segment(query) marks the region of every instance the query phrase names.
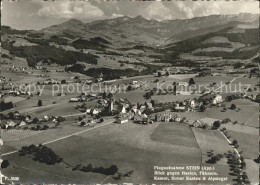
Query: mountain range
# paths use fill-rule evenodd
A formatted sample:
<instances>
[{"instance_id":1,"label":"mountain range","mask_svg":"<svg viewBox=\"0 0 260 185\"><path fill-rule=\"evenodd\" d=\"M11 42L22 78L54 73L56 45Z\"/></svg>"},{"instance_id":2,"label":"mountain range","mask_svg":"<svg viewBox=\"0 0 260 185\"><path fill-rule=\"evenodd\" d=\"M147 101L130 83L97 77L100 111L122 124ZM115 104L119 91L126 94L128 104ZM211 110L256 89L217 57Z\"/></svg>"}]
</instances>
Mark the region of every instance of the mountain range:
<instances>
[{"instance_id":1,"label":"mountain range","mask_svg":"<svg viewBox=\"0 0 260 185\"><path fill-rule=\"evenodd\" d=\"M72 19L60 24L51 26L38 31L50 35L61 35L68 34L77 37L90 38L98 36L102 36L113 43L113 42L119 45L131 44L138 43L151 46L158 45L162 45L176 42L190 38L195 36L217 31L229 27L233 27L234 30L246 29L259 27L259 14L241 13L240 14L230 15L213 15L202 17L198 17L190 19L181 19L160 21L144 19L141 15L133 18L126 16L120 17L113 19L109 19L94 21L90 23L84 23L76 19Z\"/></svg>"}]
</instances>

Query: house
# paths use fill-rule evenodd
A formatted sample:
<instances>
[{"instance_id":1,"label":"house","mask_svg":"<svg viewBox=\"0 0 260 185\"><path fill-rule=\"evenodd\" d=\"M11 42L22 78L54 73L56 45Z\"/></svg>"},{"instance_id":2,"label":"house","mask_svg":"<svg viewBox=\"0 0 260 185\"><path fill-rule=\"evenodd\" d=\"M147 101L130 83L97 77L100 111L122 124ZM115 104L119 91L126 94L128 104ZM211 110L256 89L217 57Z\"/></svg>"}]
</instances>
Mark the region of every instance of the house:
<instances>
[{"instance_id":1,"label":"house","mask_svg":"<svg viewBox=\"0 0 260 185\"><path fill-rule=\"evenodd\" d=\"M17 125L16 123L12 121L8 121L6 124L7 127L5 128L12 127L13 127Z\"/></svg>"},{"instance_id":2,"label":"house","mask_svg":"<svg viewBox=\"0 0 260 185\"><path fill-rule=\"evenodd\" d=\"M186 106L183 104L181 104L177 103L174 109L176 112L185 112L186 110Z\"/></svg>"},{"instance_id":3,"label":"house","mask_svg":"<svg viewBox=\"0 0 260 185\"><path fill-rule=\"evenodd\" d=\"M155 117L155 121L157 122L161 122L162 121L162 117L161 114L156 114Z\"/></svg>"},{"instance_id":4,"label":"house","mask_svg":"<svg viewBox=\"0 0 260 185\"><path fill-rule=\"evenodd\" d=\"M100 112L96 109L91 109L90 114L95 115L96 115Z\"/></svg>"},{"instance_id":5,"label":"house","mask_svg":"<svg viewBox=\"0 0 260 185\"><path fill-rule=\"evenodd\" d=\"M128 122L128 118L124 117L126 118L119 118L117 119L117 123L121 124L126 123Z\"/></svg>"},{"instance_id":6,"label":"house","mask_svg":"<svg viewBox=\"0 0 260 185\"><path fill-rule=\"evenodd\" d=\"M25 126L26 124L26 122L25 121L21 121L20 125L19 123L19 128L21 126Z\"/></svg>"},{"instance_id":7,"label":"house","mask_svg":"<svg viewBox=\"0 0 260 185\"><path fill-rule=\"evenodd\" d=\"M144 103L146 104L146 108L150 110L154 110L153 105L152 107L152 103Z\"/></svg>"},{"instance_id":8,"label":"house","mask_svg":"<svg viewBox=\"0 0 260 185\"><path fill-rule=\"evenodd\" d=\"M132 83L133 85L138 84L138 81L133 81Z\"/></svg>"},{"instance_id":9,"label":"house","mask_svg":"<svg viewBox=\"0 0 260 185\"><path fill-rule=\"evenodd\" d=\"M148 124L150 120L149 119L148 117L143 117L142 120L142 124Z\"/></svg>"},{"instance_id":10,"label":"house","mask_svg":"<svg viewBox=\"0 0 260 185\"><path fill-rule=\"evenodd\" d=\"M217 95L213 97L212 104L214 104L215 105L223 102L222 95L218 94Z\"/></svg>"},{"instance_id":11,"label":"house","mask_svg":"<svg viewBox=\"0 0 260 185\"><path fill-rule=\"evenodd\" d=\"M166 122L170 122L172 118L172 115L169 113L165 113L163 116L163 120Z\"/></svg>"},{"instance_id":12,"label":"house","mask_svg":"<svg viewBox=\"0 0 260 185\"><path fill-rule=\"evenodd\" d=\"M27 123L31 121L31 116L27 115L25 118L25 122L27 122Z\"/></svg>"},{"instance_id":13,"label":"house","mask_svg":"<svg viewBox=\"0 0 260 185\"><path fill-rule=\"evenodd\" d=\"M199 120L195 120L197 121L193 122L193 126L197 128L199 128L203 125L202 124Z\"/></svg>"},{"instance_id":14,"label":"house","mask_svg":"<svg viewBox=\"0 0 260 185\"><path fill-rule=\"evenodd\" d=\"M87 80L86 79L85 84L90 85L94 82L91 80Z\"/></svg>"},{"instance_id":15,"label":"house","mask_svg":"<svg viewBox=\"0 0 260 185\"><path fill-rule=\"evenodd\" d=\"M66 96L66 93L58 93L57 96Z\"/></svg>"},{"instance_id":16,"label":"house","mask_svg":"<svg viewBox=\"0 0 260 185\"><path fill-rule=\"evenodd\" d=\"M180 122L181 121L181 117L177 114L173 117L173 120L176 122Z\"/></svg>"},{"instance_id":17,"label":"house","mask_svg":"<svg viewBox=\"0 0 260 185\"><path fill-rule=\"evenodd\" d=\"M210 118L203 118L199 120L196 120L193 124L193 126L199 128L212 129L213 126L215 121L219 120L218 119Z\"/></svg>"},{"instance_id":18,"label":"house","mask_svg":"<svg viewBox=\"0 0 260 185\"><path fill-rule=\"evenodd\" d=\"M91 109L86 109L86 113L89 114L91 113Z\"/></svg>"},{"instance_id":19,"label":"house","mask_svg":"<svg viewBox=\"0 0 260 185\"><path fill-rule=\"evenodd\" d=\"M93 97L97 97L97 94L93 93L91 93L90 96Z\"/></svg>"},{"instance_id":20,"label":"house","mask_svg":"<svg viewBox=\"0 0 260 185\"><path fill-rule=\"evenodd\" d=\"M72 98L68 101L71 102L79 102L79 98Z\"/></svg>"},{"instance_id":21,"label":"house","mask_svg":"<svg viewBox=\"0 0 260 185\"><path fill-rule=\"evenodd\" d=\"M188 82L180 82L179 81L178 86L182 86L187 87L189 86Z\"/></svg>"},{"instance_id":22,"label":"house","mask_svg":"<svg viewBox=\"0 0 260 185\"><path fill-rule=\"evenodd\" d=\"M47 120L48 122L49 118L48 116L44 116L43 118L46 122Z\"/></svg>"},{"instance_id":23,"label":"house","mask_svg":"<svg viewBox=\"0 0 260 185\"><path fill-rule=\"evenodd\" d=\"M196 103L195 100L189 100L189 102L190 108L194 109L196 107Z\"/></svg>"},{"instance_id":24,"label":"house","mask_svg":"<svg viewBox=\"0 0 260 185\"><path fill-rule=\"evenodd\" d=\"M126 109L124 105L118 105L117 110L120 114L121 113L125 114L126 113Z\"/></svg>"}]
</instances>

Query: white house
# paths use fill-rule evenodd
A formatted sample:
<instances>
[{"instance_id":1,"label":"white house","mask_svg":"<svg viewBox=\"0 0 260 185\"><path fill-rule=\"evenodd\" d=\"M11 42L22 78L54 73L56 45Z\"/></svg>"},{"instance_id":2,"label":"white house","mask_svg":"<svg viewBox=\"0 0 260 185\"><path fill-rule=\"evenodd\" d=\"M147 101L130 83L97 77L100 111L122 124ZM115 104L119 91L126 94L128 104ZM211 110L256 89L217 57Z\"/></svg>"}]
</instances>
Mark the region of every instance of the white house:
<instances>
[{"instance_id":1,"label":"white house","mask_svg":"<svg viewBox=\"0 0 260 185\"><path fill-rule=\"evenodd\" d=\"M133 81L132 83L133 85L138 84L138 81Z\"/></svg>"},{"instance_id":2,"label":"white house","mask_svg":"<svg viewBox=\"0 0 260 185\"><path fill-rule=\"evenodd\" d=\"M188 82L179 82L178 84L179 86L183 86L188 87L189 86Z\"/></svg>"},{"instance_id":3,"label":"white house","mask_svg":"<svg viewBox=\"0 0 260 185\"><path fill-rule=\"evenodd\" d=\"M223 102L222 95L217 94L214 98L213 97L212 104L214 104L215 105L220 103Z\"/></svg>"},{"instance_id":4,"label":"white house","mask_svg":"<svg viewBox=\"0 0 260 185\"><path fill-rule=\"evenodd\" d=\"M119 105L117 108L117 109L119 112L120 113L126 114L124 113L126 113L126 109L124 105Z\"/></svg>"},{"instance_id":5,"label":"white house","mask_svg":"<svg viewBox=\"0 0 260 185\"><path fill-rule=\"evenodd\" d=\"M26 124L26 122L25 121L21 121L20 125L19 123L19 128L21 126L25 126Z\"/></svg>"},{"instance_id":6,"label":"white house","mask_svg":"<svg viewBox=\"0 0 260 185\"><path fill-rule=\"evenodd\" d=\"M91 112L90 113L94 115L95 115L99 113L99 111L95 109L91 109Z\"/></svg>"},{"instance_id":7,"label":"white house","mask_svg":"<svg viewBox=\"0 0 260 185\"><path fill-rule=\"evenodd\" d=\"M78 102L79 100L79 98L72 98L68 101L71 102Z\"/></svg>"},{"instance_id":8,"label":"white house","mask_svg":"<svg viewBox=\"0 0 260 185\"><path fill-rule=\"evenodd\" d=\"M91 113L91 109L86 109L86 113L89 114Z\"/></svg>"},{"instance_id":9,"label":"white house","mask_svg":"<svg viewBox=\"0 0 260 185\"><path fill-rule=\"evenodd\" d=\"M117 118L117 123L121 124L126 123L128 122L128 118L119 118L118 120Z\"/></svg>"},{"instance_id":10,"label":"white house","mask_svg":"<svg viewBox=\"0 0 260 185\"><path fill-rule=\"evenodd\" d=\"M199 120L195 120L197 121L193 122L193 126L197 128L201 127L202 125L202 124Z\"/></svg>"},{"instance_id":11,"label":"white house","mask_svg":"<svg viewBox=\"0 0 260 185\"><path fill-rule=\"evenodd\" d=\"M181 120L181 118L177 113L173 118L175 122L180 122Z\"/></svg>"}]
</instances>

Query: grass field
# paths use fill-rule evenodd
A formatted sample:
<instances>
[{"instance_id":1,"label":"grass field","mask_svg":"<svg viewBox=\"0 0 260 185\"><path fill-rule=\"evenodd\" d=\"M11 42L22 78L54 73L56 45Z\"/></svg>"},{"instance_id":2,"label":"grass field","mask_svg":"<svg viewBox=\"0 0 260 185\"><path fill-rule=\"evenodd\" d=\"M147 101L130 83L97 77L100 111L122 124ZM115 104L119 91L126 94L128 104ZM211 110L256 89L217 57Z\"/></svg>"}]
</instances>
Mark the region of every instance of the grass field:
<instances>
[{"instance_id":1,"label":"grass field","mask_svg":"<svg viewBox=\"0 0 260 185\"><path fill-rule=\"evenodd\" d=\"M213 150L215 154L223 154L229 151L229 150L232 151L233 150L224 137L218 130L208 130L197 128L192 128L192 132L193 131L197 141L198 142L200 147L203 154L206 155L208 151Z\"/></svg>"},{"instance_id":2,"label":"grass field","mask_svg":"<svg viewBox=\"0 0 260 185\"><path fill-rule=\"evenodd\" d=\"M258 148L259 140L259 135L254 135L241 132L231 131L228 130L228 132L231 137L231 141L235 139L238 141L239 147L239 151L243 151L242 156L243 154L244 158L251 159L255 159L258 157L259 153L259 146Z\"/></svg>"},{"instance_id":3,"label":"grass field","mask_svg":"<svg viewBox=\"0 0 260 185\"><path fill-rule=\"evenodd\" d=\"M191 135L190 131L184 130L189 128L184 125L165 124L163 123L159 124L145 125L133 124L131 122L123 125L113 124L75 136L46 145L53 149L58 154L63 157L66 162L72 165L93 163L91 165L107 167L115 163L118 167L120 172L125 172L130 170L134 170L133 175L129 178L121 179L125 182L134 182L153 183L153 165L167 165L171 164L178 165L198 165L200 161L200 156L199 149L195 146L192 147L186 139L186 141L179 138L179 141L184 143L184 146L178 142L166 142L165 139L169 138L169 141L173 141L174 138L186 136L191 139L191 143L195 142ZM10 169L5 170L4 174L9 175L14 173L18 174L24 183L33 182L24 176L32 177L30 179L43 179L52 173L50 180L45 180L50 183L54 178L58 182L63 182L67 179L67 182L76 183L82 182L89 183L105 180L106 176L98 174L78 172L73 172L68 168L61 165L50 166L38 163L26 158L23 161L16 153L5 157L17 165ZM157 142L149 137L154 133L161 132L164 126L169 127L173 127L172 129L175 134L171 132L165 133L165 138L156 138ZM108 177L106 183L118 183L120 182ZM22 170L20 166L31 170Z\"/></svg>"}]
</instances>

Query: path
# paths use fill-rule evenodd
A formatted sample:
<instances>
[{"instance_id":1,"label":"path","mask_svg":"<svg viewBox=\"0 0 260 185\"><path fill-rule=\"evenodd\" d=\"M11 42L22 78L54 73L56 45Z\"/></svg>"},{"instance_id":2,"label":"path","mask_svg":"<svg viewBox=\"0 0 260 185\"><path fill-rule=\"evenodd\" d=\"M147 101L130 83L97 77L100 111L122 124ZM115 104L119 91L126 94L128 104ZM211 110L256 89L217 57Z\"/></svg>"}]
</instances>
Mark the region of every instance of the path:
<instances>
[{"instance_id":1,"label":"path","mask_svg":"<svg viewBox=\"0 0 260 185\"><path fill-rule=\"evenodd\" d=\"M113 123L115 120L113 119L111 119L106 122L102 124L100 124L94 127L86 129L87 130L83 130L72 134L70 134L66 136L64 136L60 138L56 139L46 142L42 143L42 145L45 145L55 142L65 139L66 139L73 136L78 135L85 132L96 129L102 127L106 126ZM18 152L18 150L14 150L14 151L2 154L1 155L1 156L5 156Z\"/></svg>"},{"instance_id":2,"label":"path","mask_svg":"<svg viewBox=\"0 0 260 185\"><path fill-rule=\"evenodd\" d=\"M236 79L240 78L246 74L243 74L237 77L235 77L230 81L228 82L230 83L234 82ZM215 89L212 91L217 91L218 90L226 85L227 85L229 84L224 84L222 85L216 89Z\"/></svg>"}]
</instances>

